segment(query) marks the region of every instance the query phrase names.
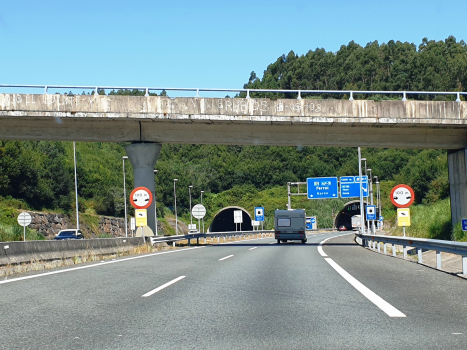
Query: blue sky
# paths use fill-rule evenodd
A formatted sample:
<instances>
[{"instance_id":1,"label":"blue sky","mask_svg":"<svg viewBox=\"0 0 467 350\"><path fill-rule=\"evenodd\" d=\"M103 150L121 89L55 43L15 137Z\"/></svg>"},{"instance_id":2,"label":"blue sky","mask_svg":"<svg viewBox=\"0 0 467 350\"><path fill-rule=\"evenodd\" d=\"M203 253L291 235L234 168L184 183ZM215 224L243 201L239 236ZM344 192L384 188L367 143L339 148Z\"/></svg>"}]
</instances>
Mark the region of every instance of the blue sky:
<instances>
[{"instance_id":1,"label":"blue sky","mask_svg":"<svg viewBox=\"0 0 467 350\"><path fill-rule=\"evenodd\" d=\"M0 84L35 84L176 87L211 88L242 88L252 70L260 77L268 65L291 50L300 55L320 47L333 51L352 40L362 45L375 40L382 43L392 39L420 44L423 37L440 41L451 35L467 41L467 1L398 1L342 1L338 0L318 1L238 1L230 2L198 0L194 1L157 1L83 0L75 2L63 0L0 0L0 37L2 42L0 60Z\"/></svg>"}]
</instances>

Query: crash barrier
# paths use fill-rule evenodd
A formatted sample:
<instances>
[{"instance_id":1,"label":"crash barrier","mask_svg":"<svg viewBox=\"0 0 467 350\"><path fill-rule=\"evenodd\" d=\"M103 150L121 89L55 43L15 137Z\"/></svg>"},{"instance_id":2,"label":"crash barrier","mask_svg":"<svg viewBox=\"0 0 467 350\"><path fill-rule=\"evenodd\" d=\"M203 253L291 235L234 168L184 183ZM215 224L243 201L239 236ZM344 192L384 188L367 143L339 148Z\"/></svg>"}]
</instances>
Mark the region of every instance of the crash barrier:
<instances>
[{"instance_id":1,"label":"crash barrier","mask_svg":"<svg viewBox=\"0 0 467 350\"><path fill-rule=\"evenodd\" d=\"M140 237L130 238L113 238L91 239L48 240L40 241L28 241L0 242L0 266L12 264L16 264L34 261L43 261L68 258L89 254L102 255L128 251L144 243Z\"/></svg>"},{"instance_id":2,"label":"crash barrier","mask_svg":"<svg viewBox=\"0 0 467 350\"><path fill-rule=\"evenodd\" d=\"M152 245L159 243L166 242L170 242L174 244L178 241L188 240L188 245L191 246L191 240L196 239L198 244L200 243L200 239L204 238L206 244L207 238L216 239L219 244L222 238L224 243L227 239L232 239L232 236L235 240L254 238L258 238L269 237L274 234L274 230L260 230L258 231L232 231L224 232L202 233L195 233L184 235L162 236L155 236L149 237L150 241Z\"/></svg>"},{"instance_id":3,"label":"crash barrier","mask_svg":"<svg viewBox=\"0 0 467 350\"><path fill-rule=\"evenodd\" d=\"M412 247L417 249L418 263L423 263L422 251L436 251L436 261L437 269L441 269L441 252L456 254L462 256L462 264L463 274L467 276L467 242L456 242L440 240L406 237L385 236L379 235L369 235L356 233L356 242L361 245L369 248L375 251L381 252L381 242L383 245L383 253L387 255L387 245L392 244L392 255L396 257L396 245L403 246L403 257L407 259L407 248Z\"/></svg>"}]
</instances>

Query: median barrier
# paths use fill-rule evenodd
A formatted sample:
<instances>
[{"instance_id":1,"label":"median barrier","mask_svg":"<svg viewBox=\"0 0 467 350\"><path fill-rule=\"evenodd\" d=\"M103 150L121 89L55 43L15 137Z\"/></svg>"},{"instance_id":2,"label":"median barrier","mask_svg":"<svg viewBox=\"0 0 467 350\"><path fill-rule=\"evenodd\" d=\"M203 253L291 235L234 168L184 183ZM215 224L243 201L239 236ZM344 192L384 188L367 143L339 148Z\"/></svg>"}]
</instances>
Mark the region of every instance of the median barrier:
<instances>
[{"instance_id":1,"label":"median barrier","mask_svg":"<svg viewBox=\"0 0 467 350\"><path fill-rule=\"evenodd\" d=\"M127 238L113 238L91 239L65 240L25 241L0 242L0 266L14 264L27 263L33 261L43 261L70 258L77 256L89 255L91 254L98 255L111 254L119 252L125 252L143 244L141 237L129 237Z\"/></svg>"}]
</instances>

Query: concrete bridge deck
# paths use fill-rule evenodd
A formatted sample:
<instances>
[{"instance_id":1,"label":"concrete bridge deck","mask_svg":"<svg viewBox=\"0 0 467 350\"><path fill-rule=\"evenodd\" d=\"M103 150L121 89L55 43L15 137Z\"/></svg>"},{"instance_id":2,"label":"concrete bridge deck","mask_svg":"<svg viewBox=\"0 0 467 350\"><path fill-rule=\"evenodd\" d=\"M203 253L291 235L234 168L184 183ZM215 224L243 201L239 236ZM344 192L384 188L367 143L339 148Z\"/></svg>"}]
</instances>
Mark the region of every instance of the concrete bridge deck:
<instances>
[{"instance_id":1,"label":"concrete bridge deck","mask_svg":"<svg viewBox=\"0 0 467 350\"><path fill-rule=\"evenodd\" d=\"M394 101L346 100L280 99L276 100L247 98L174 98L157 96L139 97L132 96L78 95L72 96L53 94L34 95L30 94L0 94L0 139L35 140L104 141L115 142L136 141L167 143L312 146L345 146L458 149L467 147L467 102L428 101Z\"/></svg>"}]
</instances>

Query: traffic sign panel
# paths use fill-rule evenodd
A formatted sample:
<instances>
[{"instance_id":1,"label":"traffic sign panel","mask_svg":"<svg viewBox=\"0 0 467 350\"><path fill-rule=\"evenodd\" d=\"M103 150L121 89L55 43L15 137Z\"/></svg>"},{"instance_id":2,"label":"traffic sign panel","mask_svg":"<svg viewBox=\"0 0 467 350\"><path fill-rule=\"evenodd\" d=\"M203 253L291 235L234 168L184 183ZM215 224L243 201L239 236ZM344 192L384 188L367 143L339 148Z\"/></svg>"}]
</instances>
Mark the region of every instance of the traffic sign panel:
<instances>
[{"instance_id":1,"label":"traffic sign panel","mask_svg":"<svg viewBox=\"0 0 467 350\"><path fill-rule=\"evenodd\" d=\"M201 219L205 217L206 213L206 209L203 205L199 204L196 204L192 209L192 215L197 219Z\"/></svg>"},{"instance_id":2,"label":"traffic sign panel","mask_svg":"<svg viewBox=\"0 0 467 350\"><path fill-rule=\"evenodd\" d=\"M367 220L376 220L376 206L372 205L367 205L366 208L366 212Z\"/></svg>"},{"instance_id":3,"label":"traffic sign panel","mask_svg":"<svg viewBox=\"0 0 467 350\"><path fill-rule=\"evenodd\" d=\"M152 204L153 198L152 192L148 189L144 187L137 187L131 192L130 197L130 202L133 207L137 209L146 209Z\"/></svg>"},{"instance_id":4,"label":"traffic sign panel","mask_svg":"<svg viewBox=\"0 0 467 350\"><path fill-rule=\"evenodd\" d=\"M20 213L17 219L18 224L22 226L29 226L32 220L32 218L30 214L26 212L21 212L23 213Z\"/></svg>"},{"instance_id":5,"label":"traffic sign panel","mask_svg":"<svg viewBox=\"0 0 467 350\"><path fill-rule=\"evenodd\" d=\"M136 225L136 226L140 227L143 226L147 226L147 210L145 209L135 209Z\"/></svg>"},{"instance_id":6,"label":"traffic sign panel","mask_svg":"<svg viewBox=\"0 0 467 350\"><path fill-rule=\"evenodd\" d=\"M390 195L390 199L393 204L397 207L402 208L406 208L413 204L415 197L413 189L409 186L404 184L399 184L401 185L396 185L392 190Z\"/></svg>"},{"instance_id":7,"label":"traffic sign panel","mask_svg":"<svg viewBox=\"0 0 467 350\"><path fill-rule=\"evenodd\" d=\"M243 223L243 215L242 210L235 210L234 213L234 223L241 223L239 224Z\"/></svg>"},{"instance_id":8,"label":"traffic sign panel","mask_svg":"<svg viewBox=\"0 0 467 350\"><path fill-rule=\"evenodd\" d=\"M398 208L397 211L398 222L398 226L411 226L410 215L410 209L408 208Z\"/></svg>"},{"instance_id":9,"label":"traffic sign panel","mask_svg":"<svg viewBox=\"0 0 467 350\"><path fill-rule=\"evenodd\" d=\"M340 178L340 197L345 198L360 197L360 176L344 176ZM368 184L368 176L362 176L362 187L363 197L369 197Z\"/></svg>"},{"instance_id":10,"label":"traffic sign panel","mask_svg":"<svg viewBox=\"0 0 467 350\"><path fill-rule=\"evenodd\" d=\"M467 231L467 219L462 219L462 229L463 231Z\"/></svg>"},{"instance_id":11,"label":"traffic sign panel","mask_svg":"<svg viewBox=\"0 0 467 350\"><path fill-rule=\"evenodd\" d=\"M338 198L338 190L337 177L321 177L317 178L307 178L307 199L323 199Z\"/></svg>"},{"instance_id":12,"label":"traffic sign panel","mask_svg":"<svg viewBox=\"0 0 467 350\"><path fill-rule=\"evenodd\" d=\"M264 221L264 207L255 207L255 221Z\"/></svg>"}]
</instances>

